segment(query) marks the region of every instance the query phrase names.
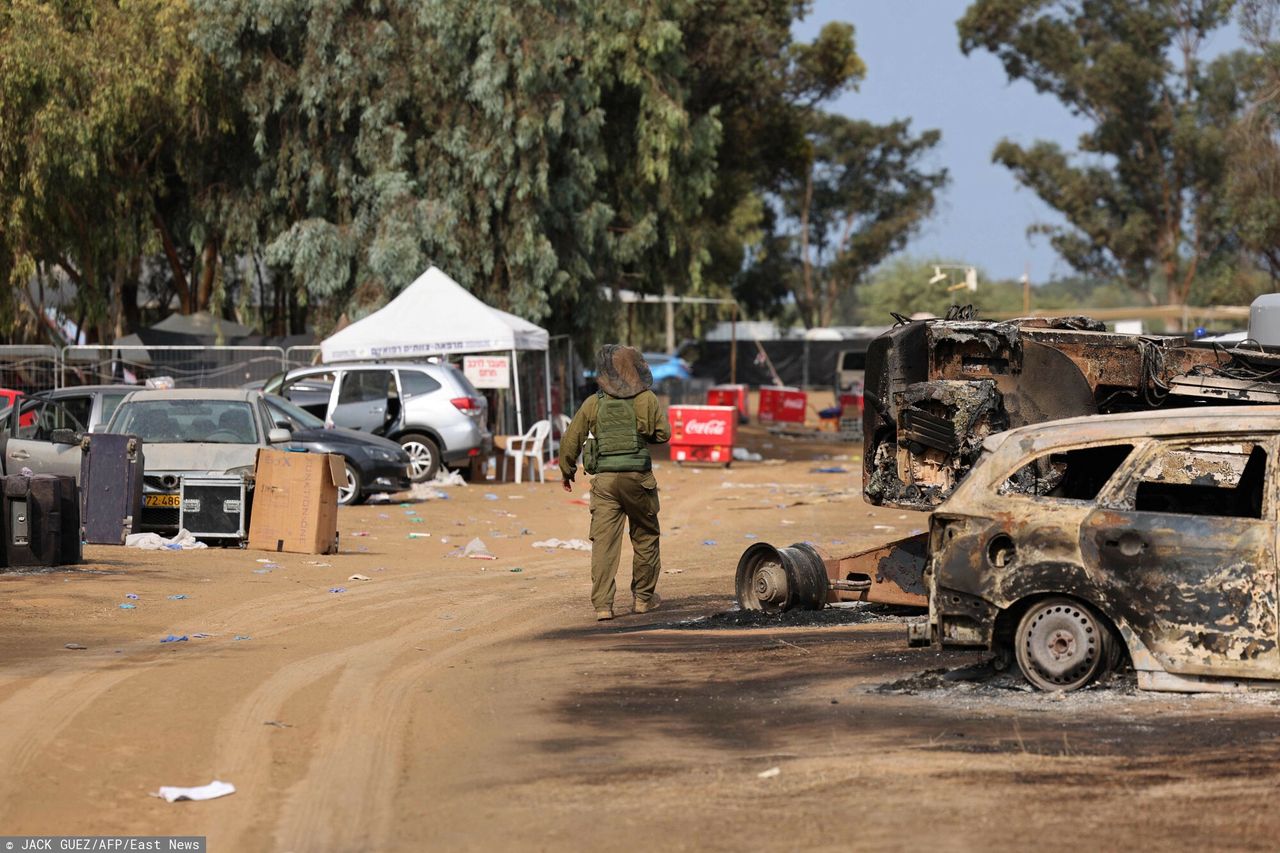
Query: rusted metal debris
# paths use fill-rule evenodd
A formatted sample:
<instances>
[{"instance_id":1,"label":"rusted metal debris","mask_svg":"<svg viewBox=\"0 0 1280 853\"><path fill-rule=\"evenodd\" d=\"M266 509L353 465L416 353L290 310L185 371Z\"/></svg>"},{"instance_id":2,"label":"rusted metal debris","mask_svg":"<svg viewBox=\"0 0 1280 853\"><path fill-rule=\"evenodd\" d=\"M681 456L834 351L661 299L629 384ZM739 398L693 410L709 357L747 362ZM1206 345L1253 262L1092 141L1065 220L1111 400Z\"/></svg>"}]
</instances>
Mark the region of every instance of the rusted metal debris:
<instances>
[{"instance_id":1,"label":"rusted metal debris","mask_svg":"<svg viewBox=\"0 0 1280 853\"><path fill-rule=\"evenodd\" d=\"M985 437L1004 429L1075 416L1181 406L1214 400L1256 404L1280 402L1280 382L1269 375L1280 369L1280 355L1239 348L1227 350L1189 343L1183 336L1141 336L1106 332L1102 324L1082 316L993 322L973 320L916 321L900 325L873 341L868 350L865 392L868 405L864 423L864 493L871 503L918 509L935 507L956 488L977 458Z\"/></svg>"},{"instance_id":2,"label":"rusted metal debris","mask_svg":"<svg viewBox=\"0 0 1280 853\"><path fill-rule=\"evenodd\" d=\"M766 543L755 543L742 554L736 572L736 595L739 605L745 610L784 611L794 609L818 610L831 603L863 601L926 608L928 603L924 580L928 534L920 533L881 546L843 557L828 557L806 542L780 548Z\"/></svg>"},{"instance_id":3,"label":"rusted metal debris","mask_svg":"<svg viewBox=\"0 0 1280 853\"><path fill-rule=\"evenodd\" d=\"M1017 429L989 439L976 466L931 518L925 579L929 592L929 621L912 628L913 645L993 649L1016 661L1032 684L1045 689L1072 689L1089 684L1128 655L1143 689L1213 691L1247 689L1280 679L1280 620L1277 613L1277 514L1280 509L1280 406L1270 407L1212 407L1075 419Z\"/></svg>"}]
</instances>

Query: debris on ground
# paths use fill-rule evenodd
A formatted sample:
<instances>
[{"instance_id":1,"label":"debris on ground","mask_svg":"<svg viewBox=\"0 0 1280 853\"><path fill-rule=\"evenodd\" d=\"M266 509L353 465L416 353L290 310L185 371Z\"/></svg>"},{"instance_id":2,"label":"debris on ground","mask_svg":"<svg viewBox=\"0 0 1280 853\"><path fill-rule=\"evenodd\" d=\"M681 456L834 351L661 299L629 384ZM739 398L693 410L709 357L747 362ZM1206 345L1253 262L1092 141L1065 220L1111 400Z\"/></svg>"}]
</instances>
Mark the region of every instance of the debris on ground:
<instances>
[{"instance_id":1,"label":"debris on ground","mask_svg":"<svg viewBox=\"0 0 1280 853\"><path fill-rule=\"evenodd\" d=\"M279 728L289 728L293 727L292 725L281 721L275 720L269 720L262 723L265 725L271 726Z\"/></svg>"},{"instance_id":2,"label":"debris on ground","mask_svg":"<svg viewBox=\"0 0 1280 853\"><path fill-rule=\"evenodd\" d=\"M179 635L169 634L158 642L163 643L167 643L184 642L189 640L188 635Z\"/></svg>"},{"instance_id":3,"label":"debris on ground","mask_svg":"<svg viewBox=\"0 0 1280 853\"><path fill-rule=\"evenodd\" d=\"M136 609L136 605L129 603L122 603L118 605L118 609L124 609L128 610L132 609Z\"/></svg>"},{"instance_id":4,"label":"debris on ground","mask_svg":"<svg viewBox=\"0 0 1280 853\"><path fill-rule=\"evenodd\" d=\"M421 539L430 538L432 534L428 533L411 532L408 533L406 538L413 539Z\"/></svg>"},{"instance_id":5,"label":"debris on ground","mask_svg":"<svg viewBox=\"0 0 1280 853\"><path fill-rule=\"evenodd\" d=\"M763 461L763 456L758 453L747 451L745 447L735 446L732 451L732 459L735 461L743 461L758 462Z\"/></svg>"},{"instance_id":6,"label":"debris on ground","mask_svg":"<svg viewBox=\"0 0 1280 853\"><path fill-rule=\"evenodd\" d=\"M126 537L125 546L146 550L189 550L204 549L208 547L205 543L200 542L189 532L185 530L180 530L171 538L167 539L154 532L131 534Z\"/></svg>"},{"instance_id":7,"label":"debris on ground","mask_svg":"<svg viewBox=\"0 0 1280 853\"><path fill-rule=\"evenodd\" d=\"M162 786L151 795L171 803L185 800L194 801L200 801L213 799L235 793L235 786L230 783L215 780L206 785L193 787Z\"/></svg>"},{"instance_id":8,"label":"debris on ground","mask_svg":"<svg viewBox=\"0 0 1280 853\"><path fill-rule=\"evenodd\" d=\"M335 594L345 593L347 591L345 587L334 587L329 589L329 592Z\"/></svg>"},{"instance_id":9,"label":"debris on ground","mask_svg":"<svg viewBox=\"0 0 1280 853\"><path fill-rule=\"evenodd\" d=\"M885 604L857 602L832 606L819 610L768 611L735 609L707 616L696 617L658 626L650 625L651 629L657 627L686 630L705 630L735 628L751 629L758 628L834 626L877 622L905 623L921 619L919 609Z\"/></svg>"},{"instance_id":10,"label":"debris on ground","mask_svg":"<svg viewBox=\"0 0 1280 853\"><path fill-rule=\"evenodd\" d=\"M775 766L757 774L757 778L764 779L773 778L779 776L781 772L780 768Z\"/></svg>"},{"instance_id":11,"label":"debris on ground","mask_svg":"<svg viewBox=\"0 0 1280 853\"><path fill-rule=\"evenodd\" d=\"M371 578L365 575L357 573L349 576L348 580L355 581L367 581L371 579Z\"/></svg>"},{"instance_id":12,"label":"debris on ground","mask_svg":"<svg viewBox=\"0 0 1280 853\"><path fill-rule=\"evenodd\" d=\"M495 560L496 558L479 537L473 539L464 546L451 551L448 556L455 557L462 557L474 559Z\"/></svg>"},{"instance_id":13,"label":"debris on ground","mask_svg":"<svg viewBox=\"0 0 1280 853\"><path fill-rule=\"evenodd\" d=\"M68 643L64 645L64 649L73 650L85 650L88 648L86 646L76 643Z\"/></svg>"},{"instance_id":14,"label":"debris on ground","mask_svg":"<svg viewBox=\"0 0 1280 853\"><path fill-rule=\"evenodd\" d=\"M580 539L576 539L563 540L556 538L551 538L532 543L532 547L536 548L555 549L560 549L591 552L591 546L590 542Z\"/></svg>"},{"instance_id":15,"label":"debris on ground","mask_svg":"<svg viewBox=\"0 0 1280 853\"><path fill-rule=\"evenodd\" d=\"M189 597L185 594L172 594L167 597L170 600L184 600Z\"/></svg>"},{"instance_id":16,"label":"debris on ground","mask_svg":"<svg viewBox=\"0 0 1280 853\"><path fill-rule=\"evenodd\" d=\"M827 466L825 467L811 468L809 473L836 474L843 474L850 473L848 469L842 466Z\"/></svg>"},{"instance_id":17,"label":"debris on ground","mask_svg":"<svg viewBox=\"0 0 1280 853\"><path fill-rule=\"evenodd\" d=\"M139 595L132 593L128 593L124 596L131 600L139 600Z\"/></svg>"},{"instance_id":18,"label":"debris on ground","mask_svg":"<svg viewBox=\"0 0 1280 853\"><path fill-rule=\"evenodd\" d=\"M365 531L354 531L349 534L352 537L366 537L370 536L369 531Z\"/></svg>"}]
</instances>

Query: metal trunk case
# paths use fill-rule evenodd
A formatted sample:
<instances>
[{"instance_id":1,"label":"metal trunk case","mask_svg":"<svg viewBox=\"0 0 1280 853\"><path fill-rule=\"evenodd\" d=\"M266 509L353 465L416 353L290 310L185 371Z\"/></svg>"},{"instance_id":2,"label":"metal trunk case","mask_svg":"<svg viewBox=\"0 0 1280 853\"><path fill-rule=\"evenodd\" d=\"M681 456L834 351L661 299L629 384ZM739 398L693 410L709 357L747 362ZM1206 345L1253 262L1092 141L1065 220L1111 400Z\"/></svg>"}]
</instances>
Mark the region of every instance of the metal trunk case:
<instances>
[{"instance_id":1,"label":"metal trunk case","mask_svg":"<svg viewBox=\"0 0 1280 853\"><path fill-rule=\"evenodd\" d=\"M127 536L140 531L144 472L145 465L142 440L137 436L97 433L85 437L81 444L82 456L80 476L81 494L80 516L82 520L84 542L91 544L123 545Z\"/></svg>"},{"instance_id":2,"label":"metal trunk case","mask_svg":"<svg viewBox=\"0 0 1280 853\"><path fill-rule=\"evenodd\" d=\"M200 539L228 540L238 544L246 538L248 527L248 503L245 479L237 476L216 477L184 477L181 484L180 527Z\"/></svg>"}]
</instances>

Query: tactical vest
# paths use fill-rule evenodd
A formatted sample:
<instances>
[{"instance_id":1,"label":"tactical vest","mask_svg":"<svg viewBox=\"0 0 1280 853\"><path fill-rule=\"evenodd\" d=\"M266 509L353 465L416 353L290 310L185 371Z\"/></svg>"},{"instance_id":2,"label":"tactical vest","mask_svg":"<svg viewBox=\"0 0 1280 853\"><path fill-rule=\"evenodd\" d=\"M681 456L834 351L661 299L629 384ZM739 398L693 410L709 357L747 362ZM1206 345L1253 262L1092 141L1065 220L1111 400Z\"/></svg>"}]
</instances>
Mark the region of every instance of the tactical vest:
<instances>
[{"instance_id":1,"label":"tactical vest","mask_svg":"<svg viewBox=\"0 0 1280 853\"><path fill-rule=\"evenodd\" d=\"M644 439L639 435L633 398L622 399L613 397L599 391L594 438L596 445L594 470L588 467L588 473L611 472L643 472L651 470L652 465L651 458ZM584 464L589 460L584 457Z\"/></svg>"}]
</instances>

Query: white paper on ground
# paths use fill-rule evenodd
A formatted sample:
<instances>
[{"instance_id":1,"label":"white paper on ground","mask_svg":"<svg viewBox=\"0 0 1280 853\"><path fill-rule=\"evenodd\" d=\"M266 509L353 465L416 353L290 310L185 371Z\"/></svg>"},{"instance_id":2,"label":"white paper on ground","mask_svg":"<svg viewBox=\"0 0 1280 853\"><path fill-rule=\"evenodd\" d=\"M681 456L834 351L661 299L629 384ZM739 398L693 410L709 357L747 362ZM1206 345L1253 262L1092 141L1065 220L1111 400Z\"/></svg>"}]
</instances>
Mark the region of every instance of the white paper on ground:
<instances>
[{"instance_id":1,"label":"white paper on ground","mask_svg":"<svg viewBox=\"0 0 1280 853\"><path fill-rule=\"evenodd\" d=\"M193 787L162 786L152 795L164 799L170 803L182 800L203 801L228 795L235 792L235 786L230 783L215 780L206 785Z\"/></svg>"},{"instance_id":2,"label":"white paper on ground","mask_svg":"<svg viewBox=\"0 0 1280 853\"><path fill-rule=\"evenodd\" d=\"M126 536L125 546L148 550L172 549L169 547L176 545L182 550L190 550L207 548L206 544L198 541L192 534L185 530L180 530L170 539L166 539L153 532L133 534Z\"/></svg>"},{"instance_id":3,"label":"white paper on ground","mask_svg":"<svg viewBox=\"0 0 1280 853\"><path fill-rule=\"evenodd\" d=\"M539 548L555 548L582 551L592 551L591 544L587 541L580 539L561 540L557 538L546 539L532 543L532 547Z\"/></svg>"}]
</instances>

